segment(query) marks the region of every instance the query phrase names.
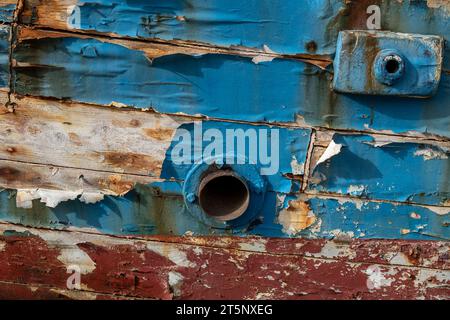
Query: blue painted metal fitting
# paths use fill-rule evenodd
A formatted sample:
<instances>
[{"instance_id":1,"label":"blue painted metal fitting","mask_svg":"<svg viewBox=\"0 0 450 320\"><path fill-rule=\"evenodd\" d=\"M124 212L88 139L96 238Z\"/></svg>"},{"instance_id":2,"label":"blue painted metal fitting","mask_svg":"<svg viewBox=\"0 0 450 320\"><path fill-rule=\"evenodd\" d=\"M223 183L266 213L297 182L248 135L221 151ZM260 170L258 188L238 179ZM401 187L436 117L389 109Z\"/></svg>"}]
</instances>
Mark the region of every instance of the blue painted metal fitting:
<instances>
[{"instance_id":1,"label":"blue painted metal fitting","mask_svg":"<svg viewBox=\"0 0 450 320\"><path fill-rule=\"evenodd\" d=\"M435 94L438 88L441 77L443 54L443 37L414 34L406 34L383 31L367 31L349 30L339 32L335 59L333 64L334 68L333 87L335 91L345 93L371 95L380 95L418 97L429 97Z\"/></svg>"},{"instance_id":2,"label":"blue painted metal fitting","mask_svg":"<svg viewBox=\"0 0 450 320\"><path fill-rule=\"evenodd\" d=\"M390 86L392 85L404 75L405 71L405 65L404 58L398 53L394 50L387 49L380 51L375 59L375 64L374 69L375 77L379 82L384 84Z\"/></svg>"},{"instance_id":3,"label":"blue painted metal fitting","mask_svg":"<svg viewBox=\"0 0 450 320\"><path fill-rule=\"evenodd\" d=\"M219 228L224 229L245 226L257 219L261 211L264 200L266 188L266 181L260 174L260 169L257 165L249 164L245 159L237 158L233 156L219 156L212 158L203 160L193 166L186 177L183 187L183 194L188 211L196 218L205 224L215 228Z\"/></svg>"}]
</instances>

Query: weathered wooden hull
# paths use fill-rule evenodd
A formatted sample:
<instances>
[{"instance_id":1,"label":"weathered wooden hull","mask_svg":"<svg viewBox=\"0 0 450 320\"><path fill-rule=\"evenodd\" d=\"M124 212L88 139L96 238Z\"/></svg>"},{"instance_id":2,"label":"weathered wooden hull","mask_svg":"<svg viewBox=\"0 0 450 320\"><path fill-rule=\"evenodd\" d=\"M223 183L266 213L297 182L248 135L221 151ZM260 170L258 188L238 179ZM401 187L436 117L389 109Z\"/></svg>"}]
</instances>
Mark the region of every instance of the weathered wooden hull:
<instances>
[{"instance_id":1,"label":"weathered wooden hull","mask_svg":"<svg viewBox=\"0 0 450 320\"><path fill-rule=\"evenodd\" d=\"M450 299L449 239L450 187L450 51L444 46L437 93L428 98L341 94L332 89L334 58L339 31L366 29L367 7L375 4L382 9L382 30L440 36L449 41L450 5L445 1L320 1L310 3L258 1L202 1L0 0L0 165L0 299L433 299ZM181 134L203 135L211 130L222 134L230 130L276 132L280 142L277 171L262 178L254 215L234 223L209 223L192 210L186 189L195 168L194 163L181 163L173 156ZM78 272L80 286L73 289L68 281ZM209 140L197 146L204 151Z\"/></svg>"}]
</instances>

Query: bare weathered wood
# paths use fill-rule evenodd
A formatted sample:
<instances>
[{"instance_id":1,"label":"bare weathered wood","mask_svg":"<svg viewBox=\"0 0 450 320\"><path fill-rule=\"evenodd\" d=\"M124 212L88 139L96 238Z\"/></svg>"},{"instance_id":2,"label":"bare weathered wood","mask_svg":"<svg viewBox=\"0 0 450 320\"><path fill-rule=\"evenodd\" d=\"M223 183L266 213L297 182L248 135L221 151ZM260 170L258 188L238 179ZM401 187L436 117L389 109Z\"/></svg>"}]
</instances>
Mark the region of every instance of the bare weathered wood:
<instances>
[{"instance_id":1,"label":"bare weathered wood","mask_svg":"<svg viewBox=\"0 0 450 320\"><path fill-rule=\"evenodd\" d=\"M134 188L137 183L145 184L160 181L160 179L138 175L130 175L115 173L63 167L19 162L6 160L0 160L0 186L6 187L10 189L42 189L75 191L79 189L80 193L102 193L108 195L123 195Z\"/></svg>"},{"instance_id":2,"label":"bare weathered wood","mask_svg":"<svg viewBox=\"0 0 450 320\"><path fill-rule=\"evenodd\" d=\"M176 129L183 121L179 118L134 110L120 110L116 108L106 108L72 103L72 104L26 97L19 99L13 98L15 113L6 112L0 115L0 159L58 166L72 168L82 168L106 172L144 175L159 177L167 148L169 147Z\"/></svg>"}]
</instances>

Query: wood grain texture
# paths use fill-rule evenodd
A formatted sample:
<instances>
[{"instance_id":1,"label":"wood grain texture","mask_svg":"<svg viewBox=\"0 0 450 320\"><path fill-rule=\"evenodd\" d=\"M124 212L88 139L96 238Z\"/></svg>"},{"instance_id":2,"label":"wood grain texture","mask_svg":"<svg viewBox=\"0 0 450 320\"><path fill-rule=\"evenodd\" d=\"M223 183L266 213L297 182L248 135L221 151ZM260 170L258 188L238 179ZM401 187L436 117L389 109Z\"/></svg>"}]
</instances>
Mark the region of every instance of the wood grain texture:
<instances>
[{"instance_id":1,"label":"wood grain texture","mask_svg":"<svg viewBox=\"0 0 450 320\"><path fill-rule=\"evenodd\" d=\"M351 130L373 130L407 135L416 132L448 137L450 116L445 106L448 94L450 77L443 73L438 93L431 99L392 99L380 96L348 95L334 93L331 87L332 74L316 66L294 59L287 59L273 56L259 63L255 56L242 56L221 52L199 54L195 50L189 54L185 47L174 46L159 50L159 44L74 33L20 28L13 54L13 91L18 94L56 98L101 105L116 103L139 109L151 108L162 113L181 113L192 116L200 115L219 119L252 122L274 123Z\"/></svg>"},{"instance_id":2,"label":"wood grain texture","mask_svg":"<svg viewBox=\"0 0 450 320\"><path fill-rule=\"evenodd\" d=\"M28 163L6 160L0 160L0 186L12 189L42 189L68 191L73 191L80 190L80 193L101 193L105 195L111 195L120 196L125 194L134 188L136 184L148 184L163 180L149 176L135 175L129 175L117 173L62 167L56 166Z\"/></svg>"},{"instance_id":3,"label":"wood grain texture","mask_svg":"<svg viewBox=\"0 0 450 320\"><path fill-rule=\"evenodd\" d=\"M101 33L117 37L127 37L150 40L159 39L170 41L177 39L188 42L199 42L214 46L243 46L251 48L262 48L266 46L279 53L290 54L309 53L334 54L337 35L340 30L367 30L367 21L371 15L366 9L371 5L378 5L382 14L381 29L397 32L427 34L441 34L448 38L448 4L444 1L436 1L428 3L424 1L365 1L357 0L347 1L341 0L332 2L324 0L315 1L301 6L295 1L273 1L249 0L243 5L237 1L220 0L204 1L193 0L188 3L175 0L168 0L162 5L142 0L137 0L132 2L121 0L113 2L100 0L79 1L75 0L24 0L25 8L20 21L41 27L90 33Z\"/></svg>"},{"instance_id":4,"label":"wood grain texture","mask_svg":"<svg viewBox=\"0 0 450 320\"><path fill-rule=\"evenodd\" d=\"M77 264L81 273L81 287L83 291L143 298L179 299L370 299L448 299L449 271L444 270L395 265L386 265L348 262L337 259L325 259L205 247L194 245L174 244L144 240L128 240L78 232L62 232L51 230L40 230L11 225L1 224L0 280L4 282L25 283L30 286L47 284L65 291L68 276L66 268Z\"/></svg>"},{"instance_id":5,"label":"wood grain texture","mask_svg":"<svg viewBox=\"0 0 450 320\"><path fill-rule=\"evenodd\" d=\"M184 121L179 118L134 110L121 110L117 108L105 108L76 104L66 104L56 101L43 100L31 98L12 99L15 106L15 112L2 114L0 120L2 122L0 139L2 144L0 155L2 159L59 166L71 168L81 168L106 172L145 175L159 178L166 151L169 147L176 129Z\"/></svg>"}]
</instances>

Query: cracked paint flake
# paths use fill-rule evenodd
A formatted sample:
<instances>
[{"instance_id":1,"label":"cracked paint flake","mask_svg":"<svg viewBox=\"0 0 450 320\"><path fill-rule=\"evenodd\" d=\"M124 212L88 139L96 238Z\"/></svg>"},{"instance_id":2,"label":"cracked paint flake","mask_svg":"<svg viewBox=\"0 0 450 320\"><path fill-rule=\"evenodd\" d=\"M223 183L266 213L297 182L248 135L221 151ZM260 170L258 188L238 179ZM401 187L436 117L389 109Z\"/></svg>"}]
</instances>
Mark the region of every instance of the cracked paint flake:
<instances>
[{"instance_id":1,"label":"cracked paint flake","mask_svg":"<svg viewBox=\"0 0 450 320\"><path fill-rule=\"evenodd\" d=\"M355 259L357 253L353 250L350 249L348 245L342 244L340 244L334 241L329 241L325 243L325 245L320 249L322 250L318 253L312 253L311 255L315 257L328 258L332 259L335 258L342 258Z\"/></svg>"},{"instance_id":2,"label":"cracked paint flake","mask_svg":"<svg viewBox=\"0 0 450 320\"><path fill-rule=\"evenodd\" d=\"M288 202L288 207L280 212L278 217L278 221L283 227L283 232L291 236L292 236L303 230L308 228L313 225L316 220L316 218L313 212L307 203L300 200L293 200Z\"/></svg>"},{"instance_id":3,"label":"cracked paint flake","mask_svg":"<svg viewBox=\"0 0 450 320\"><path fill-rule=\"evenodd\" d=\"M81 274L85 275L93 272L96 268L96 263L92 260L88 254L76 246L68 248L64 248L60 251L60 255L56 258L60 261L69 269L75 266L80 269Z\"/></svg>"},{"instance_id":4,"label":"cracked paint flake","mask_svg":"<svg viewBox=\"0 0 450 320\"><path fill-rule=\"evenodd\" d=\"M170 271L168 274L168 283L173 293L174 297L178 297L180 296L182 292L181 289L183 282L184 277L179 273L174 271Z\"/></svg>"},{"instance_id":5,"label":"cracked paint flake","mask_svg":"<svg viewBox=\"0 0 450 320\"><path fill-rule=\"evenodd\" d=\"M256 252L266 252L266 249L267 239L261 239L250 239L245 242L243 242L239 243L239 246L240 250Z\"/></svg>"},{"instance_id":6,"label":"cracked paint flake","mask_svg":"<svg viewBox=\"0 0 450 320\"><path fill-rule=\"evenodd\" d=\"M380 289L386 286L390 286L394 281L395 280L387 277L388 276L393 275L389 272L383 272L381 267L377 265L371 265L365 271L365 273L368 277L367 282L367 286L369 290Z\"/></svg>"},{"instance_id":7,"label":"cracked paint flake","mask_svg":"<svg viewBox=\"0 0 450 320\"><path fill-rule=\"evenodd\" d=\"M79 198L80 201L90 204L103 200L105 194L99 193L91 193L93 192L84 193L83 190L73 191L54 190L46 189L37 189L17 189L16 204L18 208L23 208L28 209L32 208L32 201L38 199L47 206L51 208L55 208L59 203Z\"/></svg>"},{"instance_id":8,"label":"cracked paint flake","mask_svg":"<svg viewBox=\"0 0 450 320\"><path fill-rule=\"evenodd\" d=\"M341 152L342 144L336 144L333 139L331 141L325 151L319 159L316 164L316 167L320 164L325 162L326 161L337 155Z\"/></svg>"},{"instance_id":9,"label":"cracked paint flake","mask_svg":"<svg viewBox=\"0 0 450 320\"><path fill-rule=\"evenodd\" d=\"M304 173L304 163L298 162L297 157L294 155L292 159L291 164L292 174L295 175L303 175Z\"/></svg>"},{"instance_id":10,"label":"cracked paint flake","mask_svg":"<svg viewBox=\"0 0 450 320\"><path fill-rule=\"evenodd\" d=\"M195 263L191 262L188 258L186 252L180 250L168 244L162 243L158 244L154 243L150 243L147 245L147 249L155 252L167 258L175 264L175 265L185 267L194 267Z\"/></svg>"},{"instance_id":11,"label":"cracked paint flake","mask_svg":"<svg viewBox=\"0 0 450 320\"><path fill-rule=\"evenodd\" d=\"M350 185L347 190L347 193L354 196L359 196L364 193L365 189L365 186L361 185Z\"/></svg>"},{"instance_id":12,"label":"cracked paint flake","mask_svg":"<svg viewBox=\"0 0 450 320\"><path fill-rule=\"evenodd\" d=\"M415 151L414 155L417 156L422 156L426 161L430 160L437 159L441 160L448 159L448 155L446 154L449 153L442 150L433 148L427 148L425 149L420 149L416 151Z\"/></svg>"}]
</instances>

